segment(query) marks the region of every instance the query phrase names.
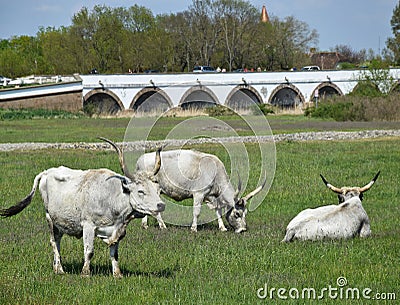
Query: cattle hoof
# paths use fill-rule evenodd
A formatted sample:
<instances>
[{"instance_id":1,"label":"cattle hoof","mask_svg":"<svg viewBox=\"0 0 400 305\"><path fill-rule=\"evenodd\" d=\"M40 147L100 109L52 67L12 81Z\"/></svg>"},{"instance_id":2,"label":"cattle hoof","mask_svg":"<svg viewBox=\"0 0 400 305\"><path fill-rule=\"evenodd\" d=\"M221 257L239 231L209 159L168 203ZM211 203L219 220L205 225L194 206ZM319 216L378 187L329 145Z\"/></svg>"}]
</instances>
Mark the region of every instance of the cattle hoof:
<instances>
[{"instance_id":1,"label":"cattle hoof","mask_svg":"<svg viewBox=\"0 0 400 305\"><path fill-rule=\"evenodd\" d=\"M197 227L191 227L191 231L193 232L197 232Z\"/></svg>"},{"instance_id":2,"label":"cattle hoof","mask_svg":"<svg viewBox=\"0 0 400 305\"><path fill-rule=\"evenodd\" d=\"M227 230L227 228L223 227L221 228L220 229L221 232L226 232Z\"/></svg>"},{"instance_id":3,"label":"cattle hoof","mask_svg":"<svg viewBox=\"0 0 400 305\"><path fill-rule=\"evenodd\" d=\"M59 268L54 268L54 273L58 275L62 275L65 274L65 273L62 268L63 267L57 267Z\"/></svg>"},{"instance_id":4,"label":"cattle hoof","mask_svg":"<svg viewBox=\"0 0 400 305\"><path fill-rule=\"evenodd\" d=\"M148 225L142 225L142 227L141 225L142 229L147 230L148 229Z\"/></svg>"},{"instance_id":5,"label":"cattle hoof","mask_svg":"<svg viewBox=\"0 0 400 305\"><path fill-rule=\"evenodd\" d=\"M90 275L90 270L86 269L83 269L81 273L81 277L90 277L91 273Z\"/></svg>"},{"instance_id":6,"label":"cattle hoof","mask_svg":"<svg viewBox=\"0 0 400 305\"><path fill-rule=\"evenodd\" d=\"M113 275L114 278L118 278L119 279L123 278L123 276L121 272L115 272Z\"/></svg>"}]
</instances>

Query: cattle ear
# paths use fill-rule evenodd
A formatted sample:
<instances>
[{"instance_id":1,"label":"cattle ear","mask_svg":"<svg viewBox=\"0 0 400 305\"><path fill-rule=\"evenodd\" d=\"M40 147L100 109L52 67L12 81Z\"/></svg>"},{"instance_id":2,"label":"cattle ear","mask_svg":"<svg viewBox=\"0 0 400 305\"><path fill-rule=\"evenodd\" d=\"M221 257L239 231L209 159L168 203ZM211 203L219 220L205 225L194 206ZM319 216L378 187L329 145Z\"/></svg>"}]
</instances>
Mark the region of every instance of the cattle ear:
<instances>
[{"instance_id":1,"label":"cattle ear","mask_svg":"<svg viewBox=\"0 0 400 305\"><path fill-rule=\"evenodd\" d=\"M339 204L343 203L345 200L345 199L344 195L340 194L338 194Z\"/></svg>"},{"instance_id":2,"label":"cattle ear","mask_svg":"<svg viewBox=\"0 0 400 305\"><path fill-rule=\"evenodd\" d=\"M117 175L113 175L115 176L111 176L106 179L107 180L111 179L112 178L116 178L120 180L122 185L123 191L125 193L130 193L130 190L128 185L130 182L126 177Z\"/></svg>"},{"instance_id":3,"label":"cattle ear","mask_svg":"<svg viewBox=\"0 0 400 305\"><path fill-rule=\"evenodd\" d=\"M237 208L244 207L246 206L246 200L245 200L242 198L241 198L237 200L235 206L239 207Z\"/></svg>"}]
</instances>

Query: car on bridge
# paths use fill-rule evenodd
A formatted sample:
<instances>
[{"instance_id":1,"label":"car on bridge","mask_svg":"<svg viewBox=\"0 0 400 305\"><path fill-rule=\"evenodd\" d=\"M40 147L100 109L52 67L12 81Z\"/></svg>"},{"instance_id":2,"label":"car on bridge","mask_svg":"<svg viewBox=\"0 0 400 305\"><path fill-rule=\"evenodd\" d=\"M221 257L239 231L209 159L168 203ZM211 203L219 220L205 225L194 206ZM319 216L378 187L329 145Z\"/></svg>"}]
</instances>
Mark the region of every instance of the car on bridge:
<instances>
[{"instance_id":1,"label":"car on bridge","mask_svg":"<svg viewBox=\"0 0 400 305\"><path fill-rule=\"evenodd\" d=\"M305 66L301 68L301 71L319 71L320 69L320 67L318 66Z\"/></svg>"},{"instance_id":2,"label":"car on bridge","mask_svg":"<svg viewBox=\"0 0 400 305\"><path fill-rule=\"evenodd\" d=\"M209 66L195 66L193 70L193 73L216 73L216 71L213 67Z\"/></svg>"}]
</instances>

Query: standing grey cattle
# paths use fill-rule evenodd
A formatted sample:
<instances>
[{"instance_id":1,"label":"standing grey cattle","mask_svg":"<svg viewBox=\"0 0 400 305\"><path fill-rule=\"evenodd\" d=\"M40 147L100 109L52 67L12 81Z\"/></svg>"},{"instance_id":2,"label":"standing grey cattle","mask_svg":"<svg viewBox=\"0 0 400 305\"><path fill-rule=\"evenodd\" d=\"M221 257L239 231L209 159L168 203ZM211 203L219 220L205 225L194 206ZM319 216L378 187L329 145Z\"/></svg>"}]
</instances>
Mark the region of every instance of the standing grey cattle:
<instances>
[{"instance_id":1,"label":"standing grey cattle","mask_svg":"<svg viewBox=\"0 0 400 305\"><path fill-rule=\"evenodd\" d=\"M238 197L240 190L240 181L237 191L232 185L226 172L224 165L220 159L214 155L204 153L190 150L172 150L161 153L162 164L156 178L160 186L161 192L173 199L179 201L193 197L194 201L192 231L197 231L197 219L200 213L201 205L204 200L209 207L216 210L218 223L220 231L227 231L222 219L222 209L227 208L226 217L227 221L234 229L237 234L247 230L245 218L247 213L246 204L254 196L261 191L267 181L242 198ZM138 160L136 166L136 171L146 171L155 166L154 161L156 152L143 154ZM99 138L111 144L119 155L119 159L122 171L125 168L122 151L115 143L105 138ZM161 228L166 228L160 213L156 217ZM147 228L147 217L143 217L142 225Z\"/></svg>"},{"instance_id":2,"label":"standing grey cattle","mask_svg":"<svg viewBox=\"0 0 400 305\"><path fill-rule=\"evenodd\" d=\"M289 242L296 239L301 240L341 239L351 238L356 236L365 237L371 235L370 226L370 222L368 216L361 203L363 197L363 193L369 190L375 182L381 172L378 172L372 180L366 185L362 187L346 187L338 188L327 182L327 180L321 175L322 179L328 188L338 194L339 204L335 205L322 206L314 209L308 209L304 210L291 220L287 227L285 236L282 242Z\"/></svg>"},{"instance_id":3,"label":"standing grey cattle","mask_svg":"<svg viewBox=\"0 0 400 305\"><path fill-rule=\"evenodd\" d=\"M46 211L46 217L50 230L50 241L54 254L53 269L55 273L60 274L64 273L61 262L60 251L61 237L65 234L79 238L83 237L84 249L84 265L82 271L83 276L90 276L90 261L94 253L94 238L99 237L109 245L113 274L116 278L122 276L118 263L118 249L119 241L125 236L127 224L134 218L140 218L147 214L154 215L164 210L164 204L159 196L159 189L153 179L162 165L159 151L156 157L154 170L147 172L141 171L127 177L118 175L113 171L106 169L75 170L65 167L51 168L40 173L36 176L30 194L19 203L9 208L0 211L1 216L8 217L18 214L30 204L38 185Z\"/></svg>"},{"instance_id":4,"label":"standing grey cattle","mask_svg":"<svg viewBox=\"0 0 400 305\"><path fill-rule=\"evenodd\" d=\"M158 182L162 193L175 200L179 201L193 197L193 219L191 227L191 231L197 231L197 219L200 213L201 205L204 200L210 208L215 209L220 231L227 231L222 220L222 209L227 208L226 217L228 223L232 226L237 234L247 230L245 217L247 213L246 205L249 200L259 192L260 192L264 185L258 187L247 195L242 198L238 197L240 190L240 182L238 189L235 190L231 183L221 160L214 155L204 153L190 150L173 150L161 152L162 165L157 177ZM154 166L154 160L155 152L142 155L138 160L136 166L136 170L145 170ZM156 216L161 228L165 227L160 214ZM147 227L147 216L142 221L142 226Z\"/></svg>"}]
</instances>

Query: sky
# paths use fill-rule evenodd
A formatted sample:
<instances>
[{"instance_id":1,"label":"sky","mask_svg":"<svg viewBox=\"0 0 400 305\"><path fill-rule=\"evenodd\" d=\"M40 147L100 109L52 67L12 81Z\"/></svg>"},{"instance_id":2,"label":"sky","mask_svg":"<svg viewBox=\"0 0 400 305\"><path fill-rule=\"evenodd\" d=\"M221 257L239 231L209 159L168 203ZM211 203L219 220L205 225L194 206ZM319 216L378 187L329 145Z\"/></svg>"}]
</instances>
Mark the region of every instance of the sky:
<instances>
[{"instance_id":1,"label":"sky","mask_svg":"<svg viewBox=\"0 0 400 305\"><path fill-rule=\"evenodd\" d=\"M377 55L385 46L387 38L392 36L390 21L395 7L399 0L248 0L251 4L260 9L265 5L270 16L275 16L283 19L288 16L293 16L298 20L306 22L311 29L316 29L319 34L319 42L316 48L321 51L328 51L337 45L348 45L355 51L373 49ZM193 0L117 0L105 1L83 0L66 0L62 1L46 0L0 0L0 39L8 39L14 36L28 35L35 36L40 27L51 27L70 26L72 17L76 13L83 7L92 9L94 5L105 5L111 7L129 7L135 4L149 8L154 15L180 12L188 9Z\"/></svg>"}]
</instances>

